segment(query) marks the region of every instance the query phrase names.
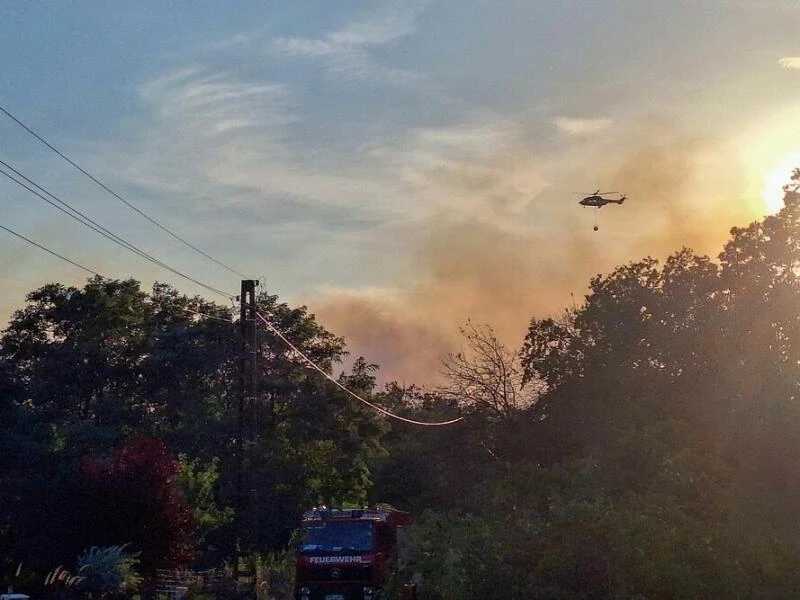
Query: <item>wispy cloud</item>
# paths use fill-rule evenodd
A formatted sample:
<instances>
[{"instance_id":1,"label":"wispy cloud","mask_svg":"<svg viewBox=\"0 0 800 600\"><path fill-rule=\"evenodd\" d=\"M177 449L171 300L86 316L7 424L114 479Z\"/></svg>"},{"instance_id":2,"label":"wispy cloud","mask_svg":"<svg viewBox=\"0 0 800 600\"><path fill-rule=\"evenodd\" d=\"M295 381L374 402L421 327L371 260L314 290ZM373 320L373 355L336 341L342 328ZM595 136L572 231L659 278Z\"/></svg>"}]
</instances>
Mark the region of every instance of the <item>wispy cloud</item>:
<instances>
[{"instance_id":1,"label":"wispy cloud","mask_svg":"<svg viewBox=\"0 0 800 600\"><path fill-rule=\"evenodd\" d=\"M429 208L429 213L441 220L477 218L512 227L519 215L547 186L545 178L545 163L536 150L523 140L524 128L517 122L488 114L475 117L465 117L462 122L435 128L430 127L411 129L397 145L386 152L393 164L398 178L406 184L418 204Z\"/></svg>"},{"instance_id":2,"label":"wispy cloud","mask_svg":"<svg viewBox=\"0 0 800 600\"><path fill-rule=\"evenodd\" d=\"M274 133L300 118L291 112L290 91L286 85L275 83L251 83L235 80L224 74L207 74L198 68L187 68L155 78L139 88L140 96L150 108L155 110L162 120L181 120L190 127L186 130L201 135L212 135L239 127L268 128Z\"/></svg>"},{"instance_id":3,"label":"wispy cloud","mask_svg":"<svg viewBox=\"0 0 800 600\"><path fill-rule=\"evenodd\" d=\"M249 46L263 39L264 33L261 31L254 30L249 32L244 32L235 34L229 37L218 41L214 41L204 46L203 49L213 51L218 51Z\"/></svg>"},{"instance_id":4,"label":"wispy cloud","mask_svg":"<svg viewBox=\"0 0 800 600\"><path fill-rule=\"evenodd\" d=\"M778 60L778 64L783 67L789 69L800 69L800 57L783 57Z\"/></svg>"},{"instance_id":5,"label":"wispy cloud","mask_svg":"<svg viewBox=\"0 0 800 600\"><path fill-rule=\"evenodd\" d=\"M115 149L95 148L108 169L109 163L130 182L159 196L191 198L191 211L253 211L262 216L251 220L253 226L287 227L296 222L315 223L323 230L325 223L354 224L380 221L409 213L408 203L402 192L403 184L386 176L386 158L362 152L356 139L345 151L336 136L349 134L348 130L332 131L323 137L300 110L300 98L288 83L244 80L227 73L211 73L197 66L164 74L140 85L139 94L146 118L137 123L132 138Z\"/></svg>"},{"instance_id":6,"label":"wispy cloud","mask_svg":"<svg viewBox=\"0 0 800 600\"><path fill-rule=\"evenodd\" d=\"M395 2L392 4L384 6L369 14L365 14L345 27L329 33L318 39L299 37L280 37L275 42L276 47L290 54L314 56L334 55L360 51L368 47L380 46L410 35L416 31L416 20L427 2Z\"/></svg>"},{"instance_id":7,"label":"wispy cloud","mask_svg":"<svg viewBox=\"0 0 800 600\"><path fill-rule=\"evenodd\" d=\"M491 114L467 115L454 112L447 124L437 127L418 127L413 122L392 131L365 129L342 145L350 127L327 130L322 139L314 122L307 122L297 93L289 84L242 80L225 73L210 73L200 68L187 68L158 76L140 87L140 97L151 119L139 127L138 137L117 161L130 180L157 193L179 194L204 201L194 204L199 209L267 210L267 206L281 205L272 215L273 223L287 224L292 220L309 220L334 218L330 211L345 211L335 219L346 223L351 213L363 222L415 221L427 219L432 214L471 215L490 219L511 220L545 188L541 159L521 137L525 133L518 122ZM362 36L376 40L377 34Z\"/></svg>"},{"instance_id":8,"label":"wispy cloud","mask_svg":"<svg viewBox=\"0 0 800 600\"><path fill-rule=\"evenodd\" d=\"M397 84L416 82L419 76L409 70L380 67L370 55L370 50L396 41L414 34L416 30L416 20L429 2L421 1L396 2L381 7L361 16L346 26L317 38L294 36L278 37L273 44L274 50L280 54L309 59L323 59L329 72L339 76L349 76L360 79L381 78Z\"/></svg>"},{"instance_id":9,"label":"wispy cloud","mask_svg":"<svg viewBox=\"0 0 800 600\"><path fill-rule=\"evenodd\" d=\"M554 119L553 122L557 129L568 135L577 136L593 135L608 128L612 125L612 120L608 118L579 118L565 117L561 116Z\"/></svg>"}]
</instances>

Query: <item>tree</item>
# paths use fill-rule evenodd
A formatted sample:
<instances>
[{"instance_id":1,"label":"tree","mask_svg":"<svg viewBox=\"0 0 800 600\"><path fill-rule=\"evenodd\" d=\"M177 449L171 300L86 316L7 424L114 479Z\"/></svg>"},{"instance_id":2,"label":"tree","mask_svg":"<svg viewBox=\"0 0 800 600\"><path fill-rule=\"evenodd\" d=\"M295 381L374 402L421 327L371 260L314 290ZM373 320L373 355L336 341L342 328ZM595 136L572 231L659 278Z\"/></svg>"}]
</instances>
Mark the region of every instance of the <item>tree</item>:
<instances>
[{"instance_id":1,"label":"tree","mask_svg":"<svg viewBox=\"0 0 800 600\"><path fill-rule=\"evenodd\" d=\"M218 532L231 524L234 514L233 506L220 506L217 490L219 475L219 460L216 456L206 464L199 458L190 459L186 454L178 455L179 466L177 477L177 484L191 509L193 520L196 526L194 533L194 543L197 549L196 556L200 563L214 565L214 560L221 558L213 551L216 546L212 541Z\"/></svg>"},{"instance_id":2,"label":"tree","mask_svg":"<svg viewBox=\"0 0 800 600\"><path fill-rule=\"evenodd\" d=\"M536 404L535 439L543 442L531 448L530 457L551 471L589 463L590 502L604 510L592 521L599 525L614 596L703 597L767 593L781 597L798 584L791 565L797 558L790 526L800 515L788 492L800 483L800 465L791 449L797 446L800 424L797 401L799 333L796 313L800 259L800 205L790 194L780 214L735 230L716 264L685 249L669 257L662 267L652 258L618 268L608 276L593 279L585 304L562 320L532 321L523 353L527 377L542 379L549 387ZM560 521L550 508L542 516L551 528ZM579 494L573 483L565 496L566 507Z\"/></svg>"},{"instance_id":3,"label":"tree","mask_svg":"<svg viewBox=\"0 0 800 600\"><path fill-rule=\"evenodd\" d=\"M286 541L299 511L313 503L347 499L357 502L365 499L371 483L367 458L379 450L385 424L309 366L301 353L330 375L344 354L344 341L323 329L305 307L292 308L264 292L258 299L258 309L281 335L267 327L260 327L256 351L256 394L239 413L239 396L241 338L228 308L197 298L187 298L168 286L156 283L151 294L144 293L135 280L117 281L93 278L81 289L51 283L29 294L26 307L16 312L0 341L1 390L8 389L3 405L42 433L43 456L51 469L34 476L43 488L69 485L77 461L84 455L108 456L124 440L140 434L165 440L172 455L184 454L192 464L217 464L219 476L214 486L215 503L237 508L236 522L227 527L221 519L213 541L230 556L242 531L254 531L252 545L275 548ZM364 363L342 379L368 396L372 390L371 367ZM243 483L248 483L246 501L243 496ZM46 537L46 529L33 524Z\"/></svg>"},{"instance_id":4,"label":"tree","mask_svg":"<svg viewBox=\"0 0 800 600\"><path fill-rule=\"evenodd\" d=\"M52 283L27 295L29 306L16 312L2 339L2 353L16 368L13 381L25 388L31 406L44 418L61 422L78 421L91 421L98 425L113 427L130 414L136 415L135 405L129 405L130 411L115 410L136 383L139 362L146 351L146 343L142 323L146 307L146 298L135 281L108 281L97 277L88 281L83 291Z\"/></svg>"},{"instance_id":5,"label":"tree","mask_svg":"<svg viewBox=\"0 0 800 600\"><path fill-rule=\"evenodd\" d=\"M250 432L245 431L242 465L229 470L243 467L250 496L241 515L247 522L238 524L239 529L258 533L256 537L245 541L255 547L275 547L286 543L301 511L318 504L364 503L371 484L368 458L381 452L380 439L387 427L376 415L330 381L334 365L344 356L344 342L323 329L304 308L291 309L273 296L263 295L258 298L259 314L270 315L270 327L258 334L256 396L245 412ZM376 367L358 359L349 374L342 374L339 381L353 392L367 398L371 396L375 383L372 373ZM317 368L327 374L328 378L321 375Z\"/></svg>"},{"instance_id":6,"label":"tree","mask_svg":"<svg viewBox=\"0 0 800 600\"><path fill-rule=\"evenodd\" d=\"M520 363L518 352L509 350L498 339L490 326L479 327L470 322L461 330L466 346L463 351L450 355L443 365L444 384L438 392L452 399L467 413L484 413L487 419L500 422L513 420L517 415L533 405L540 392L535 382L523 381L524 372Z\"/></svg>"},{"instance_id":7,"label":"tree","mask_svg":"<svg viewBox=\"0 0 800 600\"><path fill-rule=\"evenodd\" d=\"M548 319L531 323L523 352L527 379L539 378L548 386L537 407L543 424L539 460L554 461L566 456L583 456L591 452L606 452L631 432L646 431L653 423L696 423L695 417L708 398L695 401L711 367L708 356L719 341L719 332L713 330L724 310L717 268L707 257L699 257L684 249L667 259L662 270L652 258L618 268L607 277L597 277L592 281L585 305L558 322Z\"/></svg>"},{"instance_id":8,"label":"tree","mask_svg":"<svg viewBox=\"0 0 800 600\"><path fill-rule=\"evenodd\" d=\"M487 454L484 448L473 449L472 439L463 421L445 427L425 427L394 420L388 420L389 429L382 441L385 452L374 456L370 464L375 479L370 498L373 503L387 503L417 515L436 506L440 510L447 510L463 505L476 477L477 465L472 460L476 453ZM435 393L415 387L403 388L392 382L375 395L375 402L399 416L423 422L448 421L460 416L460 410L451 399L445 399Z\"/></svg>"},{"instance_id":9,"label":"tree","mask_svg":"<svg viewBox=\"0 0 800 600\"><path fill-rule=\"evenodd\" d=\"M168 568L187 565L192 558L195 522L191 510L178 485L179 461L167 452L165 445L160 441L142 436L137 436L117 446L109 457L87 457L82 464L83 479L77 507L81 512L74 517L79 523L80 539L101 547L130 545L140 558L143 574L154 574L156 568Z\"/></svg>"},{"instance_id":10,"label":"tree","mask_svg":"<svg viewBox=\"0 0 800 600\"><path fill-rule=\"evenodd\" d=\"M524 444L511 469L481 470L484 503L469 502L445 516L443 507L420 523L415 541L416 567L424 570L433 598L460 595L547 598L619 598L786 597L800 586L795 567L798 557L793 525L800 516L793 493L800 488L800 461L796 458L800 421L798 400L800 273L800 196L793 187L780 214L734 230L717 263L683 248L661 263L649 257L592 279L585 303L556 318L532 320L522 355L525 382L540 382L545 388L522 414ZM468 368L462 372L479 383L471 389L500 390L490 371Z\"/></svg>"}]
</instances>

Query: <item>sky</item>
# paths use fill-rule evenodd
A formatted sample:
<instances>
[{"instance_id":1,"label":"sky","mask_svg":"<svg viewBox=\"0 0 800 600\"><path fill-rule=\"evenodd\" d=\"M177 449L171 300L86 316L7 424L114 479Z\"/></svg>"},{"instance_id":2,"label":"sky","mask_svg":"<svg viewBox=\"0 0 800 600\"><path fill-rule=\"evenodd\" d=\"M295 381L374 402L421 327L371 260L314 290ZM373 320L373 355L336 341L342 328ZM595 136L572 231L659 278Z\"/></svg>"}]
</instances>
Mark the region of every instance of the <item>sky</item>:
<instances>
[{"instance_id":1,"label":"sky","mask_svg":"<svg viewBox=\"0 0 800 600\"><path fill-rule=\"evenodd\" d=\"M0 113L0 160L102 226L172 268L167 270L93 232L4 175L0 186L0 328L25 304L25 294L51 281L82 287L89 273L12 234L7 229L106 277L170 283L182 292L232 306L242 278L259 279L261 289L292 305L305 305L328 330L345 338L350 354L380 365L380 379L408 385L436 382L443 360L464 345L459 330L467 323L490 326L510 349L520 346L531 319L552 316L583 302L591 278L650 255L661 260L684 247L715 258L735 226L743 226L781 208L781 187L800 162L800 4L795 0L439 0L162 2L4 0L0 31L0 106L117 195L104 190L7 115ZM581 196L598 189L626 194L625 204L595 209L579 206Z\"/></svg>"}]
</instances>

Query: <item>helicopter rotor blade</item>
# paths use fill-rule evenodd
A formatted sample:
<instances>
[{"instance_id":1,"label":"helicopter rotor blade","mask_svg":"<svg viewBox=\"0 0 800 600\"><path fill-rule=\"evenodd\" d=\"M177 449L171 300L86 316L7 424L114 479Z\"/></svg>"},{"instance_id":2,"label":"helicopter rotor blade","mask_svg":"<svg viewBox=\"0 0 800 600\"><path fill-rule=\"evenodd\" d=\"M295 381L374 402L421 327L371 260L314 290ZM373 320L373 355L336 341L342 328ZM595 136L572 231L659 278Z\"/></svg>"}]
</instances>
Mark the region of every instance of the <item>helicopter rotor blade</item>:
<instances>
[{"instance_id":1,"label":"helicopter rotor blade","mask_svg":"<svg viewBox=\"0 0 800 600\"><path fill-rule=\"evenodd\" d=\"M592 196L599 196L613 194L621 194L620 192L614 191L602 191L598 190L594 192L570 192L575 195Z\"/></svg>"}]
</instances>

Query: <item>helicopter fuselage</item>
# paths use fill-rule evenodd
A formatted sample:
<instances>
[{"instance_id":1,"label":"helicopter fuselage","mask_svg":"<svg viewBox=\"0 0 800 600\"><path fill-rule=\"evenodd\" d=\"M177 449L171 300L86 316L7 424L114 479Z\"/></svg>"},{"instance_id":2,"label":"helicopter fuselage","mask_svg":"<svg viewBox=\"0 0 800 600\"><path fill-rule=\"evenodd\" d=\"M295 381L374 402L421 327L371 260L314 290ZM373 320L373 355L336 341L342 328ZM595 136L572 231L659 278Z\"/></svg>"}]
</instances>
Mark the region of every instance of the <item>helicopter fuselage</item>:
<instances>
[{"instance_id":1,"label":"helicopter fuselage","mask_svg":"<svg viewBox=\"0 0 800 600\"><path fill-rule=\"evenodd\" d=\"M588 196L579 201L579 204L590 207L594 207L599 208L607 204L611 203L618 204L622 204L625 198L623 197L619 199L608 199L600 196L594 195L592 196Z\"/></svg>"}]
</instances>

